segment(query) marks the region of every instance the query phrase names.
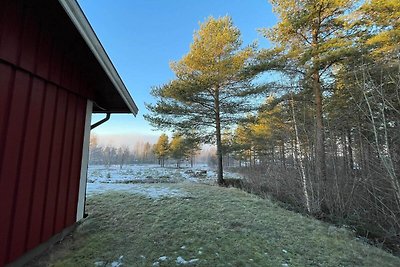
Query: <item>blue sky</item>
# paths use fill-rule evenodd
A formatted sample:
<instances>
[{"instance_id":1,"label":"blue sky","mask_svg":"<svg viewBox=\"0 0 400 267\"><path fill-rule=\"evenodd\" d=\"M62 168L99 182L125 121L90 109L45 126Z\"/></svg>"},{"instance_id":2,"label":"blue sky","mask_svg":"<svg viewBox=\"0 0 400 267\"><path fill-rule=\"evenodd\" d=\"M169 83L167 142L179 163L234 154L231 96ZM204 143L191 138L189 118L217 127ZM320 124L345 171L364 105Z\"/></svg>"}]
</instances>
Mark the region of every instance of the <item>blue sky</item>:
<instances>
[{"instance_id":1,"label":"blue sky","mask_svg":"<svg viewBox=\"0 0 400 267\"><path fill-rule=\"evenodd\" d=\"M95 129L94 132L99 136L105 135L126 136L132 135L141 138L152 135L160 135L158 131L153 131L151 126L142 118L147 111L144 104L154 101L149 93L153 86L162 85L175 77L169 68L169 62L178 60L188 52L194 31L199 28L199 23L204 21L208 16L219 17L227 15L232 16L234 24L241 30L244 46L258 40L260 48L268 46L267 40L258 33L256 29L274 26L276 19L271 6L266 0L145 0L120 0L116 1L108 0L78 0L83 10L139 108L139 115L135 118L131 115L112 115L111 120ZM97 121L101 116L95 115L92 120Z\"/></svg>"}]
</instances>

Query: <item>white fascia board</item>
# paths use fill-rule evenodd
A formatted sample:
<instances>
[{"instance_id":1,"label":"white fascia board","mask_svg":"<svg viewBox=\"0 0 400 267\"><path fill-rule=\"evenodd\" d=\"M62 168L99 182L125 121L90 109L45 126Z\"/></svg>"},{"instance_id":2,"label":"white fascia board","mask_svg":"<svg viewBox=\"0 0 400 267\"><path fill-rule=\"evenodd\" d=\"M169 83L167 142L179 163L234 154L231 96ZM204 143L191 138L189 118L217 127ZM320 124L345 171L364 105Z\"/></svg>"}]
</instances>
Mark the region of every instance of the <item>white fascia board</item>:
<instances>
[{"instance_id":1,"label":"white fascia board","mask_svg":"<svg viewBox=\"0 0 400 267\"><path fill-rule=\"evenodd\" d=\"M96 35L94 31L76 0L58 0L61 5L64 9L88 46L110 79L120 95L131 111L136 117L138 109L122 80L104 49L102 45Z\"/></svg>"}]
</instances>

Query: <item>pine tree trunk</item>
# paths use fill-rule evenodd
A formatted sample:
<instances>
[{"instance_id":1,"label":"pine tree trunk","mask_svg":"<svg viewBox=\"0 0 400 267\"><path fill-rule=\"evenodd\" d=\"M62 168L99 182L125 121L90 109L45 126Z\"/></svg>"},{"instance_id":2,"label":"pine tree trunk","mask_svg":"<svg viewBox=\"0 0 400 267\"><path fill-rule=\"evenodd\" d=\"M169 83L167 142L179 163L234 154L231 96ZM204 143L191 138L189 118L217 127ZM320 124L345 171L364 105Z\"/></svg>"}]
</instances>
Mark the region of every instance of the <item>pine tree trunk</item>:
<instances>
[{"instance_id":1,"label":"pine tree trunk","mask_svg":"<svg viewBox=\"0 0 400 267\"><path fill-rule=\"evenodd\" d=\"M219 185L224 185L225 183L224 179L223 178L223 160L222 145L221 130L220 109L219 104L220 106L219 99L219 92L218 87L215 91L214 103L215 109L215 117L216 135L217 155L217 181Z\"/></svg>"},{"instance_id":2,"label":"pine tree trunk","mask_svg":"<svg viewBox=\"0 0 400 267\"><path fill-rule=\"evenodd\" d=\"M313 33L313 39L312 44L314 52L313 58L312 83L314 94L315 99L316 133L316 141L315 160L316 176L322 195L321 201L321 205L322 209L327 209L326 202L326 193L327 183L326 170L325 147L325 137L324 133L323 112L322 93L320 77L319 68L320 67L319 63L318 48L319 40L318 36L319 32L319 24L316 24Z\"/></svg>"},{"instance_id":3,"label":"pine tree trunk","mask_svg":"<svg viewBox=\"0 0 400 267\"><path fill-rule=\"evenodd\" d=\"M315 103L316 105L316 165L317 177L323 181L327 180L326 179L326 175L325 154L325 149L324 142L325 138L324 133L323 112L322 107L322 96L320 80L318 71L316 71L313 76L314 82Z\"/></svg>"}]
</instances>

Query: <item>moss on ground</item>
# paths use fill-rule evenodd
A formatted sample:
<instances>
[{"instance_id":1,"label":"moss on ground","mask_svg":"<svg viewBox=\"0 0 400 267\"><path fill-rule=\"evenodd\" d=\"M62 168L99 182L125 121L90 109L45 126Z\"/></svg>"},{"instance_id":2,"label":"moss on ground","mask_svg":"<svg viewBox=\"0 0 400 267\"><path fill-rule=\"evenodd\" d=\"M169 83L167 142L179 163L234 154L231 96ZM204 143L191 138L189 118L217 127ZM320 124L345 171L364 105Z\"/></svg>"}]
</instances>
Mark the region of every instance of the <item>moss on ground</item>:
<instances>
[{"instance_id":1,"label":"moss on ground","mask_svg":"<svg viewBox=\"0 0 400 267\"><path fill-rule=\"evenodd\" d=\"M172 198L150 199L143 196L127 193L109 193L90 197L87 202L87 209L90 216L82 222L72 235L54 248L46 255L30 264L30 266L97 266L110 266L122 262L124 266L158 266L177 266L176 260L179 256L186 260L199 259L192 262L191 266L400 266L400 259L384 251L357 240L353 234L345 229L339 229L314 219L283 209L269 201L233 188L222 188L214 186L187 184L159 185L187 192L185 196Z\"/></svg>"}]
</instances>

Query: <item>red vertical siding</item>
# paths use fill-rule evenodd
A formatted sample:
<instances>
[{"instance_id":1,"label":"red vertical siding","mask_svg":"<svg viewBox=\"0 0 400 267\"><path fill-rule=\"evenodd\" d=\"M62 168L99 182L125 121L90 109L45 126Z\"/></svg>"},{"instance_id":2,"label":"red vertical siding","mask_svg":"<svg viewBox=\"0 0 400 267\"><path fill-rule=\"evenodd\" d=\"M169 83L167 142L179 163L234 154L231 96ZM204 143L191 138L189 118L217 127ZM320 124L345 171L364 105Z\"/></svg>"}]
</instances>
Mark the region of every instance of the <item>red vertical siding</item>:
<instances>
[{"instance_id":1,"label":"red vertical siding","mask_svg":"<svg viewBox=\"0 0 400 267\"><path fill-rule=\"evenodd\" d=\"M21 39L21 47L20 51L19 64L22 68L27 70L34 73L35 62L39 39L40 37L40 31L38 23L35 20L33 14L27 13L25 17L23 27Z\"/></svg>"},{"instance_id":2,"label":"red vertical siding","mask_svg":"<svg viewBox=\"0 0 400 267\"><path fill-rule=\"evenodd\" d=\"M23 15L22 13L23 9L21 1L5 1L3 13L3 18L2 22L3 24L1 36L2 36L0 45L0 58L7 60L9 62L16 64L19 56L19 46L21 45L20 38L21 33L22 29L23 19Z\"/></svg>"},{"instance_id":3,"label":"red vertical siding","mask_svg":"<svg viewBox=\"0 0 400 267\"><path fill-rule=\"evenodd\" d=\"M62 39L62 34L55 32L49 18L37 16L38 9L32 8L31 1L12 0L0 2L0 212L0 266L13 261L23 254L75 222L79 185L83 139L87 98L93 98L93 91L88 88L88 84L72 49Z\"/></svg>"},{"instance_id":4,"label":"red vertical siding","mask_svg":"<svg viewBox=\"0 0 400 267\"><path fill-rule=\"evenodd\" d=\"M6 125L8 119L9 101L12 92L11 90L14 79L14 72L11 67L0 64L0 121L0 136L5 137ZM3 151L3 147L5 143L5 139L0 137L0 151ZM2 162L2 158L3 154L0 152L0 162ZM0 182L2 178L0 175Z\"/></svg>"},{"instance_id":5,"label":"red vertical siding","mask_svg":"<svg viewBox=\"0 0 400 267\"><path fill-rule=\"evenodd\" d=\"M44 212L42 215L42 221L41 238L43 242L48 239L52 236L53 230L53 225L55 213L55 208L59 179L63 148L63 142L65 131L65 120L67 104L67 93L62 90L58 90L57 105L56 103L57 108L53 125L54 126L53 131L51 143L52 147L50 157L48 160L47 166L49 167L49 174L47 178L47 184L46 188L47 192L45 201Z\"/></svg>"},{"instance_id":6,"label":"red vertical siding","mask_svg":"<svg viewBox=\"0 0 400 267\"><path fill-rule=\"evenodd\" d=\"M29 104L28 115L26 123L26 128L29 134L24 136L24 144L20 166L19 180L15 197L13 222L12 227L9 233L9 239L11 240L9 247L14 249L9 251L11 253L10 257L13 258L23 253L25 249L25 241L27 233L28 222L31 194L32 194L31 190L33 183L36 164L36 157L38 146L38 139L40 131L40 124L37 123L40 119L42 115L42 107L44 95L44 82L34 78Z\"/></svg>"},{"instance_id":7,"label":"red vertical siding","mask_svg":"<svg viewBox=\"0 0 400 267\"><path fill-rule=\"evenodd\" d=\"M0 266L6 262L10 262L75 222L81 161L86 103L85 99L45 81L18 70L14 72L11 68L0 63L0 70L4 70L3 74L8 74L8 79L3 75L0 81L1 91L0 95L6 95L10 100L7 111L2 113L2 135L0 140L4 140L1 150L0 178Z\"/></svg>"},{"instance_id":8,"label":"red vertical siding","mask_svg":"<svg viewBox=\"0 0 400 267\"><path fill-rule=\"evenodd\" d=\"M43 209L45 204L46 184L48 173L48 161L50 158L51 143L50 142L52 135L54 116L56 109L56 95L57 91L53 88L46 86L45 97L43 105L44 110L40 123L41 132L39 141L40 149L37 153L36 160L36 171L33 175L34 179L32 188L33 190L30 208L30 212L28 228L27 245L27 249L31 249L40 243L40 238L42 221Z\"/></svg>"},{"instance_id":9,"label":"red vertical siding","mask_svg":"<svg viewBox=\"0 0 400 267\"><path fill-rule=\"evenodd\" d=\"M35 73L41 77L43 77L47 78L48 76L50 65L50 59L51 53L50 55L49 51L52 51L53 41L50 35L47 31L43 30L42 30L40 34L40 36L38 46L37 58L40 59L35 62Z\"/></svg>"},{"instance_id":10,"label":"red vertical siding","mask_svg":"<svg viewBox=\"0 0 400 267\"><path fill-rule=\"evenodd\" d=\"M73 161L72 146L73 142L73 138L75 127L75 118L77 102L77 98L73 95L69 95L67 115L65 119L66 125L65 129L65 133L63 141L63 152L61 158L62 159L59 176L59 182L56 195L55 216L53 224L54 227L53 232L60 232L65 226L66 206L67 196L69 192L69 187L68 189L69 182L71 162Z\"/></svg>"},{"instance_id":11,"label":"red vertical siding","mask_svg":"<svg viewBox=\"0 0 400 267\"><path fill-rule=\"evenodd\" d=\"M3 153L2 162L0 166L0 177L2 177L0 181L0 209L1 213L0 220L0 259L5 258L7 254L8 242L9 240L8 235L12 221L13 204L16 185L18 181L18 176L23 138L26 110L26 103L29 96L29 77L18 71L15 76L15 81L12 87L12 96L10 104L8 123L5 134L2 138L5 142L2 153Z\"/></svg>"}]
</instances>

